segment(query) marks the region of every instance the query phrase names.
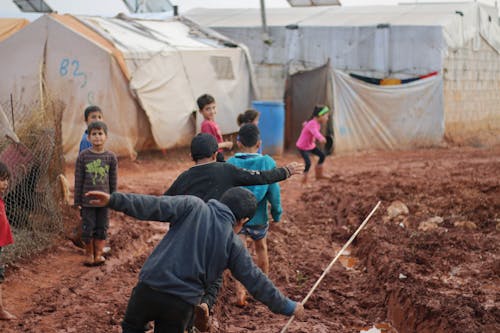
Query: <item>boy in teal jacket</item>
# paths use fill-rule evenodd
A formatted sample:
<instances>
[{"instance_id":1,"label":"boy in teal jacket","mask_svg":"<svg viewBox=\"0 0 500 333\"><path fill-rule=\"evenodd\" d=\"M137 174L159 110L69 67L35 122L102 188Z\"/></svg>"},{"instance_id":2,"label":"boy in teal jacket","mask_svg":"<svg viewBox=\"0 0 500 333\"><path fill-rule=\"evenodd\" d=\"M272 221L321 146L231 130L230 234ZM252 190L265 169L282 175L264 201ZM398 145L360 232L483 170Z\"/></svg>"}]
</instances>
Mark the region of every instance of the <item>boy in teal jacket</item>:
<instances>
[{"instance_id":1,"label":"boy in teal jacket","mask_svg":"<svg viewBox=\"0 0 500 333\"><path fill-rule=\"evenodd\" d=\"M268 213L268 203L270 204L273 221L276 223L280 221L282 212L279 183L272 183L274 184L246 186L255 196L258 202L256 212L252 219L246 223L239 234L244 244L246 244L246 238L249 237L253 240L256 252L256 263L267 276L269 269L269 263L266 236L269 228ZM259 128L253 124L245 124L240 128L238 136L239 138L238 145L241 152L230 158L227 162L241 168L249 170L260 170L258 171L270 170L276 167L275 161L268 155L262 155L258 153L261 144ZM240 306L246 306L246 292L243 286L237 282L237 297L236 304Z\"/></svg>"}]
</instances>

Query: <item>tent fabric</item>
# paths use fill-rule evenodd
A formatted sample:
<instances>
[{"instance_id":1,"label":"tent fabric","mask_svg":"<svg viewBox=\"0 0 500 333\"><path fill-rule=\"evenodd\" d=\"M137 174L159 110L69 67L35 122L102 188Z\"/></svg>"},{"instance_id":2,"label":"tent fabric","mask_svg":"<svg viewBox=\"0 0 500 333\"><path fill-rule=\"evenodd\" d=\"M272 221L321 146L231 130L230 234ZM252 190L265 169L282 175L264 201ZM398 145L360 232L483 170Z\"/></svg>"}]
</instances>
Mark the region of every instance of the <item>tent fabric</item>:
<instances>
[{"instance_id":1,"label":"tent fabric","mask_svg":"<svg viewBox=\"0 0 500 333\"><path fill-rule=\"evenodd\" d=\"M50 14L42 17L0 44L0 52L3 61L0 66L5 79L0 82L0 104L6 104L4 100L12 92L18 112L24 116L34 111L32 107L45 97L40 94L40 81L43 76L49 97L61 101L65 105L62 122L63 148L66 160L71 161L77 157L78 144L84 129L83 111L89 104L96 104L102 108L109 130L107 147L120 156L136 156L136 151L148 148L164 149L188 144L196 131L192 115L196 107L196 98L203 93L210 93L216 97L218 108L218 122L224 134L236 132L238 128L236 121L237 115L248 107L253 97L252 73L245 50L231 42L226 47L218 34L210 35L206 30L200 31L178 18L162 21L132 19L124 16L112 18Z\"/></svg>"},{"instance_id":2,"label":"tent fabric","mask_svg":"<svg viewBox=\"0 0 500 333\"><path fill-rule=\"evenodd\" d=\"M52 17L60 22L66 26L83 35L87 38L98 44L112 54L115 59L119 65L124 75L130 80L130 75L124 59L123 55L115 46L115 45L87 26L82 22L78 20L75 16L69 15L60 15L52 14Z\"/></svg>"},{"instance_id":3,"label":"tent fabric","mask_svg":"<svg viewBox=\"0 0 500 333\"><path fill-rule=\"evenodd\" d=\"M183 145L189 143L191 137L187 134L195 131L192 121L192 113L197 109L195 101L197 97L205 93L210 93L216 98L219 114L217 121L223 134L236 132L238 128L236 121L237 115L250 105L253 94L251 69L244 50L240 47L224 47L220 42L221 36L217 34L211 35L190 25L181 19L174 19L167 21L143 20L127 18L113 18L83 17L82 20L102 34L108 36L122 53L130 75L130 86L148 116L155 141L160 148L169 148L175 145ZM201 121L201 117L197 117L198 125Z\"/></svg>"},{"instance_id":4,"label":"tent fabric","mask_svg":"<svg viewBox=\"0 0 500 333\"><path fill-rule=\"evenodd\" d=\"M295 149L295 144L303 127L303 123L310 118L315 105L325 105L332 106L331 74L330 62L324 65L311 70L301 71L288 76L285 93L285 106L286 110L285 123L285 146L289 149Z\"/></svg>"},{"instance_id":5,"label":"tent fabric","mask_svg":"<svg viewBox=\"0 0 500 333\"><path fill-rule=\"evenodd\" d=\"M480 17L479 20L481 22L480 33L487 42L491 46L500 54L500 27L498 23L498 17L496 14L496 9L492 11L491 8L482 6L478 8Z\"/></svg>"},{"instance_id":6,"label":"tent fabric","mask_svg":"<svg viewBox=\"0 0 500 333\"><path fill-rule=\"evenodd\" d=\"M334 88L334 129L336 141L335 148L337 152L346 152L360 150L372 150L379 149L390 150L437 145L442 142L444 134L444 119L442 91L443 87L442 75L426 78L403 85L385 86L379 86L357 80L342 71L333 70Z\"/></svg>"},{"instance_id":7,"label":"tent fabric","mask_svg":"<svg viewBox=\"0 0 500 333\"><path fill-rule=\"evenodd\" d=\"M500 35L498 31L498 14L495 8L474 2L464 3L431 3L404 4L396 6L356 6L346 7L340 6L297 8L266 8L266 22L271 31L270 35L276 44L282 43L286 36L295 34L307 41L327 41L325 34L331 38L334 28L336 40L327 42L323 47L325 54L314 49L300 51L302 45L297 45L298 50L288 50L295 55L295 59L315 59L310 53L317 52L322 58L314 64L321 64L325 62L324 56L330 57L334 66L341 69L344 64L336 64L336 59L352 57L347 51L342 56L332 50L336 49L345 50L361 45L368 39L379 38L379 42L385 42L387 31L383 26L390 27L391 32L395 29L405 32L404 38L398 39L397 34L389 36L396 43L401 43L399 49L394 51L413 61L412 46L416 40L408 40L408 31L422 30L427 31L437 30L443 40L436 40L432 33L422 36L421 31L409 34L415 38L421 37L439 53L463 47L471 40L477 40L481 35L499 52ZM261 30L261 18L259 9L200 9L189 10L185 15L202 25L208 26L222 32L236 40L246 40L249 33L249 28ZM267 47L257 37L254 44L248 46L252 49L255 62L261 61L254 56L260 54L265 56ZM285 63L287 59L276 59L287 54L274 51L275 63ZM282 48L294 48L294 43L287 43ZM338 35L343 31L347 32L342 36ZM283 32L283 27L291 27ZM275 44L275 49L281 48ZM340 43L341 47L335 47Z\"/></svg>"},{"instance_id":8,"label":"tent fabric","mask_svg":"<svg viewBox=\"0 0 500 333\"><path fill-rule=\"evenodd\" d=\"M0 42L10 36L24 27L29 24L29 21L25 19L20 18L20 19L13 18L11 19L0 19Z\"/></svg>"},{"instance_id":9,"label":"tent fabric","mask_svg":"<svg viewBox=\"0 0 500 333\"><path fill-rule=\"evenodd\" d=\"M79 142L86 126L84 121L83 110L90 104L98 104L102 109L109 129L107 147L120 156L135 156L136 151L144 148L148 140L152 141L148 120L142 110L138 107L128 87L128 82L118 64L109 51L62 23L51 14L43 16L6 40L0 43L0 53L3 61L0 65L0 70L6 80L0 80L0 98L4 99L12 93L16 119L25 119L38 110L40 101L45 97L40 94L40 82L43 75L49 99L61 101L64 106L62 118L62 132L63 152L67 161L73 161L77 158Z\"/></svg>"}]
</instances>

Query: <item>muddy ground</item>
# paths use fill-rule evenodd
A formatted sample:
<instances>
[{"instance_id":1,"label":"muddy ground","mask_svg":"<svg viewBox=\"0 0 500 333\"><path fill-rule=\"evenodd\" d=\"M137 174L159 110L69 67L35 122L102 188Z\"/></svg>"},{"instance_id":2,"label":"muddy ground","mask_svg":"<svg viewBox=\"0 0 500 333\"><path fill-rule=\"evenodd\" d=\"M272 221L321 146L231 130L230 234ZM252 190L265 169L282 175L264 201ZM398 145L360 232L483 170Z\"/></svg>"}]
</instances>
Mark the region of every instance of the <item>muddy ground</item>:
<instances>
[{"instance_id":1,"label":"muddy ground","mask_svg":"<svg viewBox=\"0 0 500 333\"><path fill-rule=\"evenodd\" d=\"M287 332L357 332L377 326L382 332L500 332L500 148L485 149L463 147L402 152L388 152L328 157L325 168L331 179L311 182L303 187L298 175L282 183L283 220L268 237L271 265L270 276L279 288L296 301L303 299L326 267L379 200L382 204L344 256L333 267L306 304L307 317L304 322L294 321ZM5 304L19 319L9 322L0 322L0 332L119 332L127 301L143 261L168 228L164 224L138 221L115 212L111 216L110 239L112 254L104 267L88 268L81 265L83 252L61 237L50 250L31 258L26 258L8 266L7 280L3 285ZM161 194L179 173L192 165L185 151L165 155L142 155L137 162L119 160L119 190L150 194ZM234 306L234 283L227 273L224 287L215 310L213 332L279 332L289 318L271 313L266 307L253 300L244 309ZM299 158L292 153L276 158L279 165ZM72 225L78 216L67 208L66 225ZM67 167L67 176L72 182L72 166Z\"/></svg>"}]
</instances>

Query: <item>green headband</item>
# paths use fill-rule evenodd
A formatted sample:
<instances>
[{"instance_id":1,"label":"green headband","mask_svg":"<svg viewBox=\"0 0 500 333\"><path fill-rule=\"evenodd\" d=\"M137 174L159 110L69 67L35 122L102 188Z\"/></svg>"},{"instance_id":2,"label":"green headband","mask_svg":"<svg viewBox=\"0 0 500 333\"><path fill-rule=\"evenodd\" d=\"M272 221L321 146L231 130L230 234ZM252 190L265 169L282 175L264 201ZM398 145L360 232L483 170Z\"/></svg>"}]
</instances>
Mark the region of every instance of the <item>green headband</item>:
<instances>
[{"instance_id":1,"label":"green headband","mask_svg":"<svg viewBox=\"0 0 500 333\"><path fill-rule=\"evenodd\" d=\"M327 107L329 106L326 106L324 107L319 111L318 116L321 116L329 112L331 110Z\"/></svg>"}]
</instances>

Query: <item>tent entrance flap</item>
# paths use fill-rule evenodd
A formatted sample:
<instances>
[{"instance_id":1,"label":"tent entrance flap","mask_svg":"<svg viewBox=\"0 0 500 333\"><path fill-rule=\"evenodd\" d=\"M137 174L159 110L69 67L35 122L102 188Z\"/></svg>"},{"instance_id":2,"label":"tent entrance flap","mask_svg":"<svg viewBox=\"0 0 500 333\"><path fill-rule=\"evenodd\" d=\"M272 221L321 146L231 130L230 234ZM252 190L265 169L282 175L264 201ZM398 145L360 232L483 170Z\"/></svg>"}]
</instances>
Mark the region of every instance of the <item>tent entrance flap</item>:
<instances>
[{"instance_id":1,"label":"tent entrance flap","mask_svg":"<svg viewBox=\"0 0 500 333\"><path fill-rule=\"evenodd\" d=\"M379 86L360 81L341 71L333 70L334 94L335 98L334 129L336 140L334 149L338 152L346 152L362 150L391 149L405 149L438 145L442 142L444 134L443 82L441 74L402 85L390 86Z\"/></svg>"},{"instance_id":2,"label":"tent entrance flap","mask_svg":"<svg viewBox=\"0 0 500 333\"><path fill-rule=\"evenodd\" d=\"M326 64L308 71L302 71L288 76L286 84L285 93L285 147L288 149L293 149L301 131L303 122L309 119L312 113L314 106L319 104L333 107L330 68L330 64L328 61ZM326 132L332 133L331 122L329 122L330 129L326 128Z\"/></svg>"}]
</instances>

